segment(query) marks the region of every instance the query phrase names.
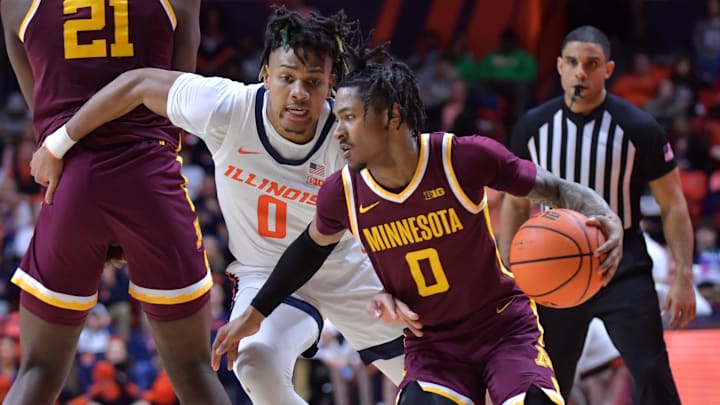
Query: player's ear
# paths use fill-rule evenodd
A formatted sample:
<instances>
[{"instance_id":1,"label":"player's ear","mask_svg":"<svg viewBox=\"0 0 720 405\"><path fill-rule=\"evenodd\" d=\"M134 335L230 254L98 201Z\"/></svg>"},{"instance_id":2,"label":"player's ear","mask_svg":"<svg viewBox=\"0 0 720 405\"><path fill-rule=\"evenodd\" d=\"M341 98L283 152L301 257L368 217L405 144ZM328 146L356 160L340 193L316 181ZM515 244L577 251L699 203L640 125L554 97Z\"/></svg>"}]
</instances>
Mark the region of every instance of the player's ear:
<instances>
[{"instance_id":1,"label":"player's ear","mask_svg":"<svg viewBox=\"0 0 720 405\"><path fill-rule=\"evenodd\" d=\"M327 98L334 96L335 90L335 86L337 81L337 77L335 74L331 74L329 80L329 86L328 91Z\"/></svg>"},{"instance_id":2,"label":"player's ear","mask_svg":"<svg viewBox=\"0 0 720 405\"><path fill-rule=\"evenodd\" d=\"M605 78L606 80L609 79L614 71L615 66L615 62L613 60L609 60L606 64L606 69Z\"/></svg>"},{"instance_id":3,"label":"player's ear","mask_svg":"<svg viewBox=\"0 0 720 405\"><path fill-rule=\"evenodd\" d=\"M265 90L269 90L269 68L267 64L266 64L262 66L260 73L260 79L263 81Z\"/></svg>"},{"instance_id":4,"label":"player's ear","mask_svg":"<svg viewBox=\"0 0 720 405\"><path fill-rule=\"evenodd\" d=\"M401 117L399 105L396 103L394 103L391 108L389 126L392 128L399 128L400 124Z\"/></svg>"},{"instance_id":5,"label":"player's ear","mask_svg":"<svg viewBox=\"0 0 720 405\"><path fill-rule=\"evenodd\" d=\"M562 75L562 69L564 61L562 57L563 56L558 56L556 62L556 68L559 75Z\"/></svg>"}]
</instances>

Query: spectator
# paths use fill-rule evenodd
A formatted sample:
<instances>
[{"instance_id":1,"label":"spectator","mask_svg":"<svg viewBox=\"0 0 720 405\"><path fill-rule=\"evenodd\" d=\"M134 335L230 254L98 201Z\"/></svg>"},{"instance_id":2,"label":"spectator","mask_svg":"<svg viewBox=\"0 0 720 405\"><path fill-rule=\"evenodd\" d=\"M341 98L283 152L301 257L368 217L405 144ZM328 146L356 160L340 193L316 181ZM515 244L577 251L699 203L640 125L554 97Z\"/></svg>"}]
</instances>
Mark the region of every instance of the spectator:
<instances>
[{"instance_id":1,"label":"spectator","mask_svg":"<svg viewBox=\"0 0 720 405\"><path fill-rule=\"evenodd\" d=\"M422 35L413 54L409 58L408 65L419 75L425 70L432 70L437 61L441 57L442 53L441 41L438 33L432 30L427 30Z\"/></svg>"},{"instance_id":2,"label":"spectator","mask_svg":"<svg viewBox=\"0 0 720 405\"><path fill-rule=\"evenodd\" d=\"M706 5L706 10L707 14L706 18L701 19L696 22L693 31L693 43L696 54L697 62L701 77L707 82L713 84L717 81L717 76L720 71L720 0L707 0Z\"/></svg>"},{"instance_id":3,"label":"spectator","mask_svg":"<svg viewBox=\"0 0 720 405\"><path fill-rule=\"evenodd\" d=\"M480 61L478 74L479 79L483 82L482 86L486 91L490 90L508 99L510 111L507 115L506 124L511 124L524 113L531 103L531 86L537 75L537 65L534 57L527 51L518 46L516 32L511 29L505 29L501 35L501 45L498 50L489 52Z\"/></svg>"},{"instance_id":4,"label":"spectator","mask_svg":"<svg viewBox=\"0 0 720 405\"><path fill-rule=\"evenodd\" d=\"M157 348L154 340L150 332L148 320L144 313L141 313L138 327L133 329L131 336L127 346L129 357L133 359L132 369L130 372L131 380L137 384L141 391L150 390L158 375L158 361Z\"/></svg>"},{"instance_id":5,"label":"spectator","mask_svg":"<svg viewBox=\"0 0 720 405\"><path fill-rule=\"evenodd\" d=\"M630 374L622 358L612 342L603 324L599 319L595 318L590 323L582 353L576 369L576 382L571 393L570 399L573 405L593 405L597 404L630 405L631 401L632 383Z\"/></svg>"},{"instance_id":6,"label":"spectator","mask_svg":"<svg viewBox=\"0 0 720 405\"><path fill-rule=\"evenodd\" d=\"M206 11L201 28L201 38L197 60L197 72L209 76L222 74L234 56L236 51L228 38L228 33L227 24L225 23L223 13L218 5L212 5Z\"/></svg>"},{"instance_id":7,"label":"spectator","mask_svg":"<svg viewBox=\"0 0 720 405\"><path fill-rule=\"evenodd\" d=\"M84 326L80 334L77 350L76 360L77 372L81 391L86 392L93 381L92 373L96 362L104 357L110 341L110 337L113 333L111 326L111 319L106 307L102 303L97 303L89 312Z\"/></svg>"},{"instance_id":8,"label":"spectator","mask_svg":"<svg viewBox=\"0 0 720 405\"><path fill-rule=\"evenodd\" d=\"M645 106L645 110L649 112L663 127L667 131L672 131L674 118L678 115L684 112L683 107L678 101L676 97L676 90L672 81L668 79L664 79L658 83L655 97L649 100Z\"/></svg>"},{"instance_id":9,"label":"spectator","mask_svg":"<svg viewBox=\"0 0 720 405\"><path fill-rule=\"evenodd\" d=\"M689 116L694 116L699 114L698 106L699 92L704 88L708 86L695 70L691 58L687 55L680 53L673 60L670 78L675 88L675 98L683 112Z\"/></svg>"},{"instance_id":10,"label":"spectator","mask_svg":"<svg viewBox=\"0 0 720 405\"><path fill-rule=\"evenodd\" d=\"M615 81L612 87L612 92L618 96L625 99L640 108L644 108L648 101L652 99L656 92L656 88L665 75L658 69L654 66L648 54L643 51L636 51L632 57L632 66L631 71L620 74Z\"/></svg>"},{"instance_id":11,"label":"spectator","mask_svg":"<svg viewBox=\"0 0 720 405\"><path fill-rule=\"evenodd\" d=\"M417 75L417 79L420 91L420 96L425 106L426 110L440 109L451 98L451 87L453 82L457 80L459 76L450 59L446 56L442 56L437 59L431 67L431 69L423 69Z\"/></svg>"},{"instance_id":12,"label":"spectator","mask_svg":"<svg viewBox=\"0 0 720 405\"><path fill-rule=\"evenodd\" d=\"M93 383L89 388L86 395L92 404L113 405L133 405L139 394L137 386L131 382L127 380L126 376L121 372L112 364L106 361L100 361L95 364L92 374Z\"/></svg>"},{"instance_id":13,"label":"spectator","mask_svg":"<svg viewBox=\"0 0 720 405\"><path fill-rule=\"evenodd\" d=\"M709 166L708 144L705 138L694 132L689 120L684 114L674 116L672 129L668 134L671 140L674 153L679 168L684 171L695 170L706 171Z\"/></svg>"},{"instance_id":14,"label":"spectator","mask_svg":"<svg viewBox=\"0 0 720 405\"><path fill-rule=\"evenodd\" d=\"M4 145L12 144L19 138L22 133L31 122L31 118L27 106L21 93L14 92L9 94L5 102L4 108L0 110L0 150L2 150Z\"/></svg>"},{"instance_id":15,"label":"spectator","mask_svg":"<svg viewBox=\"0 0 720 405\"><path fill-rule=\"evenodd\" d=\"M101 278L98 296L99 300L107 309L110 316L112 325L119 335L125 340L129 339L131 326L132 306L128 291L129 287L129 278L126 264L108 261L105 265Z\"/></svg>"},{"instance_id":16,"label":"spectator","mask_svg":"<svg viewBox=\"0 0 720 405\"><path fill-rule=\"evenodd\" d=\"M11 336L6 334L0 337L0 376L9 379L11 382L15 378L19 365L20 348L17 340L17 336Z\"/></svg>"},{"instance_id":17,"label":"spectator","mask_svg":"<svg viewBox=\"0 0 720 405\"><path fill-rule=\"evenodd\" d=\"M720 245L718 241L718 230L714 223L710 220L704 220L697 224L695 232L695 263L699 265L699 273L697 279L698 284L706 282L716 284L720 283Z\"/></svg>"},{"instance_id":18,"label":"spectator","mask_svg":"<svg viewBox=\"0 0 720 405\"><path fill-rule=\"evenodd\" d=\"M359 400L359 405L371 405L375 404L371 377L370 373L360 359L357 353L343 337L331 322L326 322L321 333L320 341L318 345L319 349L316 355L329 370L333 396L333 405L353 405L353 388L356 384Z\"/></svg>"},{"instance_id":19,"label":"spectator","mask_svg":"<svg viewBox=\"0 0 720 405\"><path fill-rule=\"evenodd\" d=\"M20 193L33 197L39 201L41 188L34 180L30 173L30 167L29 163L33 153L36 149L32 125L26 125L19 135L13 138L12 143L8 144L3 152L3 171L5 176L14 180Z\"/></svg>"}]
</instances>

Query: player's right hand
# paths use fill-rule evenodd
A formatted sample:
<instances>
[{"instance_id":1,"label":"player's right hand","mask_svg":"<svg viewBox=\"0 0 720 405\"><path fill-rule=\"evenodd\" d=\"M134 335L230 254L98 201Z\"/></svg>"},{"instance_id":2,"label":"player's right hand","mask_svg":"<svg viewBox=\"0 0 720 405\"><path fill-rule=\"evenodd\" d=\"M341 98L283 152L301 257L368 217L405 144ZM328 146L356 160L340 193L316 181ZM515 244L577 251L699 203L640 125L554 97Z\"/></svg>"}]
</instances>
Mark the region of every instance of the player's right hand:
<instances>
[{"instance_id":1,"label":"player's right hand","mask_svg":"<svg viewBox=\"0 0 720 405\"><path fill-rule=\"evenodd\" d=\"M212 368L216 371L218 371L221 359L223 354L227 353L227 370L232 371L236 358L237 360L239 342L243 338L255 334L259 329L262 321L265 317L253 307L249 306L239 317L231 321L219 329L212 346L211 361Z\"/></svg>"},{"instance_id":2,"label":"player's right hand","mask_svg":"<svg viewBox=\"0 0 720 405\"><path fill-rule=\"evenodd\" d=\"M419 319L419 315L411 310L405 303L385 291L374 296L368 305L367 309L369 314L374 317L381 319L387 323L403 323L415 336L419 337L423 336L422 328L423 326Z\"/></svg>"},{"instance_id":3,"label":"player's right hand","mask_svg":"<svg viewBox=\"0 0 720 405\"><path fill-rule=\"evenodd\" d=\"M53 156L45 146L42 146L34 153L30 163L31 173L37 183L46 188L45 201L47 204L51 204L64 166L64 160Z\"/></svg>"}]
</instances>

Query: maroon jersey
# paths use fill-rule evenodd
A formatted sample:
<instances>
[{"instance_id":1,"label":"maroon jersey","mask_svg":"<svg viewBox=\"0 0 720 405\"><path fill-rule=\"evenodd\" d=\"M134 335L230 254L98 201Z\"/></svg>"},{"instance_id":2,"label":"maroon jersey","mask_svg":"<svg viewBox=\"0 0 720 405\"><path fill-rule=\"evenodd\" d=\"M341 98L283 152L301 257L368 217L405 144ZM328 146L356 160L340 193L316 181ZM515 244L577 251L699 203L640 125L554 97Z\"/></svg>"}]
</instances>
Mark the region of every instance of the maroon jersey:
<instances>
[{"instance_id":1,"label":"maroon jersey","mask_svg":"<svg viewBox=\"0 0 720 405\"><path fill-rule=\"evenodd\" d=\"M35 80L34 95L34 128L38 142L69 119L91 96L123 72L142 67L171 68L174 44L175 17L168 0L84 0L80 1L34 1L18 33L28 56ZM177 146L180 132L169 124L168 120L154 114L144 107L139 107L126 115L100 127L82 141L88 147L139 141L148 138L163 140Z\"/></svg>"},{"instance_id":2,"label":"maroon jersey","mask_svg":"<svg viewBox=\"0 0 720 405\"><path fill-rule=\"evenodd\" d=\"M348 227L363 244L386 290L406 303L421 316L426 334L456 328L461 322L472 319L521 293L508 270L501 265L490 226L484 186L525 196L534 184L536 172L534 164L516 157L495 141L479 136L456 138L449 134L421 134L419 160L414 177L404 190L396 193L384 189L375 182L368 170L353 172L347 167L327 180L320 192L317 209L319 231L327 235Z\"/></svg>"}]
</instances>

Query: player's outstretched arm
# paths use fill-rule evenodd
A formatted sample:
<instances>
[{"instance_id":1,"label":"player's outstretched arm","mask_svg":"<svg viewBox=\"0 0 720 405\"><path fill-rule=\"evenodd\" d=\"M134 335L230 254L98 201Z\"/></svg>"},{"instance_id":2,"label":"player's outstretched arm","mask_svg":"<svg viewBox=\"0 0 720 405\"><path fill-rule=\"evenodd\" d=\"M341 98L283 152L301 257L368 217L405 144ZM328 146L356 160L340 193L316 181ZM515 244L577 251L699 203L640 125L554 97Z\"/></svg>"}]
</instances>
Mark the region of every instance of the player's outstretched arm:
<instances>
[{"instance_id":1,"label":"player's outstretched arm","mask_svg":"<svg viewBox=\"0 0 720 405\"><path fill-rule=\"evenodd\" d=\"M31 162L31 173L37 183L47 187L45 198L47 203L51 203L63 168L62 157L75 143L100 126L124 115L140 105L144 105L156 114L167 117L166 105L170 88L181 72L149 68L142 68L123 73L93 96L67 123L48 136L43 144L33 155Z\"/></svg>"},{"instance_id":2,"label":"player's outstretched arm","mask_svg":"<svg viewBox=\"0 0 720 405\"><path fill-rule=\"evenodd\" d=\"M599 270L603 277L603 285L607 285L614 275L622 257L623 228L620 219L611 209L605 200L591 189L583 185L566 181L537 165L536 183L527 198L536 203L555 208L565 208L575 210L589 217L588 224L599 228L606 237L606 242L596 250L595 256L605 257L600 266Z\"/></svg>"},{"instance_id":3,"label":"player's outstretched arm","mask_svg":"<svg viewBox=\"0 0 720 405\"><path fill-rule=\"evenodd\" d=\"M312 278L330 254L343 235L344 231L331 235L325 235L319 232L314 220L298 238L290 244L281 257L270 276L251 303L242 315L220 328L213 344L212 351L212 365L214 369L218 369L222 355L228 353L228 370L232 370L232 366L237 356L238 345L241 339L257 332L263 319L268 316L286 298Z\"/></svg>"}]
</instances>

